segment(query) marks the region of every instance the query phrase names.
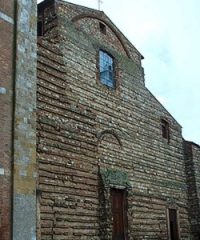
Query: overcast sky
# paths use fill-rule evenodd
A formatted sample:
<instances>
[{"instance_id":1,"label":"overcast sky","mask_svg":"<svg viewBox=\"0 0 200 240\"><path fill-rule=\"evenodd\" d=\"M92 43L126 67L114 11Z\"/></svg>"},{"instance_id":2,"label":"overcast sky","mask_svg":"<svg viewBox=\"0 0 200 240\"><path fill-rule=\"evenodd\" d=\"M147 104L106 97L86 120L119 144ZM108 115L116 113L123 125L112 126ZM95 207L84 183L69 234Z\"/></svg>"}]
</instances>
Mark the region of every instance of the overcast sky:
<instances>
[{"instance_id":1,"label":"overcast sky","mask_svg":"<svg viewBox=\"0 0 200 240\"><path fill-rule=\"evenodd\" d=\"M193 141L200 144L200 109L199 105L200 101L200 63L199 59L200 55L200 0L122 0L104 0L100 7L141 53L146 58L142 61L145 72L146 85L149 89L161 102L166 108L175 118L179 122L183 128L183 137L187 140ZM98 0L71 0L70 2L98 9Z\"/></svg>"}]
</instances>

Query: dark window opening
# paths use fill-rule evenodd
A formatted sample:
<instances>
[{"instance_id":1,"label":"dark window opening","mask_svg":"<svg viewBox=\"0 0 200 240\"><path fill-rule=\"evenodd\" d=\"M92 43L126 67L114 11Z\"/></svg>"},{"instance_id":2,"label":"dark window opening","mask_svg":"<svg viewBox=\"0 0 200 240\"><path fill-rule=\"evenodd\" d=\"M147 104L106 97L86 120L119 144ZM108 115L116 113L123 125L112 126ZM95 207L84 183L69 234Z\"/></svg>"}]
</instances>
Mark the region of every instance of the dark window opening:
<instances>
[{"instance_id":1,"label":"dark window opening","mask_svg":"<svg viewBox=\"0 0 200 240\"><path fill-rule=\"evenodd\" d=\"M105 85L109 87L113 88L115 87L114 72L114 61L112 57L107 53L101 50L99 52L99 64L100 78L100 82Z\"/></svg>"},{"instance_id":2,"label":"dark window opening","mask_svg":"<svg viewBox=\"0 0 200 240\"><path fill-rule=\"evenodd\" d=\"M178 230L177 215L177 211L174 209L169 209L169 228L170 240L178 240L179 238Z\"/></svg>"},{"instance_id":3,"label":"dark window opening","mask_svg":"<svg viewBox=\"0 0 200 240\"><path fill-rule=\"evenodd\" d=\"M43 36L43 22L42 21L38 21L37 24L37 36Z\"/></svg>"},{"instance_id":4,"label":"dark window opening","mask_svg":"<svg viewBox=\"0 0 200 240\"><path fill-rule=\"evenodd\" d=\"M106 27L103 23L99 22L99 26L100 30L101 33L106 34Z\"/></svg>"},{"instance_id":5,"label":"dark window opening","mask_svg":"<svg viewBox=\"0 0 200 240\"><path fill-rule=\"evenodd\" d=\"M162 137L168 140L169 142L169 124L166 120L162 119L161 118L161 123Z\"/></svg>"},{"instance_id":6,"label":"dark window opening","mask_svg":"<svg viewBox=\"0 0 200 240\"><path fill-rule=\"evenodd\" d=\"M113 224L112 231L112 240L126 240L127 238L127 215L126 196L126 192L125 190L113 189L115 188L111 189L111 195L112 213Z\"/></svg>"}]
</instances>

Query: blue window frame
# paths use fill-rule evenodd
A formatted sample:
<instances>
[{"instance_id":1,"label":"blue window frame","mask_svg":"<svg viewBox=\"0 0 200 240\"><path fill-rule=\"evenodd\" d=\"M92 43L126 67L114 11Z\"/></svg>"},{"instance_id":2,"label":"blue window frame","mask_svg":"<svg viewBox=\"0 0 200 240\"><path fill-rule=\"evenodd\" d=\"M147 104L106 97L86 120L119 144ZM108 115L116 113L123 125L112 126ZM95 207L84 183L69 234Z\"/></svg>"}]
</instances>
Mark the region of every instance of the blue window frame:
<instances>
[{"instance_id":1,"label":"blue window frame","mask_svg":"<svg viewBox=\"0 0 200 240\"><path fill-rule=\"evenodd\" d=\"M109 54L104 51L100 50L99 53L99 64L100 78L100 82L105 85L109 87L113 88L115 87L114 72L114 62L113 57L109 55Z\"/></svg>"}]
</instances>

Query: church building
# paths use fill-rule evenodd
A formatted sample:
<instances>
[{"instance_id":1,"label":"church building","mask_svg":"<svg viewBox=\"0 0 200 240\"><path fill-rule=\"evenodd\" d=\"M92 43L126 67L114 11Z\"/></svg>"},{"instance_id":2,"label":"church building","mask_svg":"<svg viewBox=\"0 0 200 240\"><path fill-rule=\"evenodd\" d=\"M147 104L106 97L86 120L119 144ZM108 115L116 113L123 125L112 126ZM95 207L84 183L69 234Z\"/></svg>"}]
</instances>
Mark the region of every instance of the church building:
<instances>
[{"instance_id":1,"label":"church building","mask_svg":"<svg viewBox=\"0 0 200 240\"><path fill-rule=\"evenodd\" d=\"M142 62L143 56L115 25L104 12L59 0L45 0L36 6L36 1L19 1L10 14L8 6L0 4L0 24L5 27L0 29L0 35L3 40L0 44L0 72L3 77L0 83L0 123L3 128L0 144L0 239L5 240L157 240L200 240L200 145L184 140L182 136L182 127L146 87Z\"/></svg>"}]
</instances>

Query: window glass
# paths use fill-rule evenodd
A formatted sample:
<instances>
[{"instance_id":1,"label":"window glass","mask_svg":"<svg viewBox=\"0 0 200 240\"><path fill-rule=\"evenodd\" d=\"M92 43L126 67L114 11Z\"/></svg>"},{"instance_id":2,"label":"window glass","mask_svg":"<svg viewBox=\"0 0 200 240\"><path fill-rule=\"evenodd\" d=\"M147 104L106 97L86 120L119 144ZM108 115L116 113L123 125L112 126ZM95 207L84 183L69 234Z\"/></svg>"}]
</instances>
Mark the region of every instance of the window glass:
<instances>
[{"instance_id":1,"label":"window glass","mask_svg":"<svg viewBox=\"0 0 200 240\"><path fill-rule=\"evenodd\" d=\"M113 88L115 87L114 74L113 59L110 55L105 52L101 50L100 52L99 50L99 63L100 79L101 83L110 87Z\"/></svg>"}]
</instances>

